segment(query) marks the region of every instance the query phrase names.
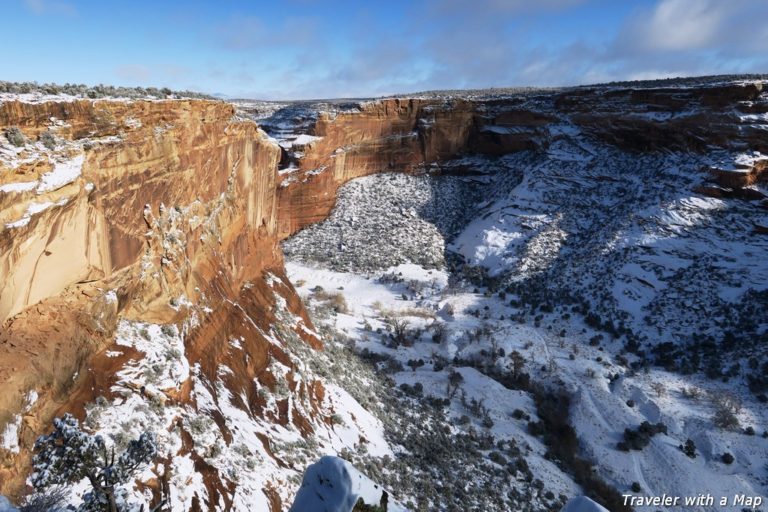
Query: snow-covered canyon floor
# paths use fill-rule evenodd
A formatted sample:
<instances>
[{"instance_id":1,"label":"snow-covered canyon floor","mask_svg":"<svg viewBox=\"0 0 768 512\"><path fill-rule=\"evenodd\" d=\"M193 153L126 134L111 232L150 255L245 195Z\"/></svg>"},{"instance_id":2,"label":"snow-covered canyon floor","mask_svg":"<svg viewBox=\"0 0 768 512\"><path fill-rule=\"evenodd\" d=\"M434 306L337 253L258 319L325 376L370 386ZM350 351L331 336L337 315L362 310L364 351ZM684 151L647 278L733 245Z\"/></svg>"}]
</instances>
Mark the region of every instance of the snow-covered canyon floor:
<instances>
[{"instance_id":1,"label":"snow-covered canyon floor","mask_svg":"<svg viewBox=\"0 0 768 512\"><path fill-rule=\"evenodd\" d=\"M448 425L448 436L487 437L476 464L488 464L509 474L504 484L511 490L527 479L543 506L554 509L575 494L595 495L576 464L552 447L551 421L540 421L547 393L568 397L566 417L577 438L576 457L592 464L596 475L621 495L695 497L704 493L719 497L768 496L768 417L763 394L753 384L766 369L765 334L768 322L764 308L768 269L764 255L768 239L751 231L754 224L765 225L768 214L749 201L709 198L691 191L707 178L702 169L725 154L630 154L576 137L556 141L546 154L524 152L493 160L475 159L488 172L471 178L379 175L355 180L343 188L331 218L305 230L286 242L289 277L310 306L326 304L332 329L345 335L347 348L367 360L414 409L443 401L434 414ZM407 502L425 504L423 487L442 485L438 470L412 481L380 480ZM396 459L413 457L414 448L397 443L397 432L385 430ZM445 189L471 191L458 196L455 210ZM722 510L717 502L699 510ZM650 506L634 506L638 510L656 510Z\"/></svg>"}]
</instances>

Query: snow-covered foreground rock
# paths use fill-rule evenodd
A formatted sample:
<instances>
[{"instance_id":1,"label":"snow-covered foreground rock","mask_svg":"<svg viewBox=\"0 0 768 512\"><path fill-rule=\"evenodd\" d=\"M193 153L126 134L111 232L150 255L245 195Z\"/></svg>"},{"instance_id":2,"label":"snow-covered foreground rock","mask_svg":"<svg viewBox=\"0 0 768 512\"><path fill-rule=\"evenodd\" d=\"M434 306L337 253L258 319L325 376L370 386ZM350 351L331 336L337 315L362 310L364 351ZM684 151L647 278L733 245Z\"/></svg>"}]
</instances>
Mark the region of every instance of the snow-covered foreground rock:
<instances>
[{"instance_id":1,"label":"snow-covered foreground rock","mask_svg":"<svg viewBox=\"0 0 768 512\"><path fill-rule=\"evenodd\" d=\"M561 512L608 512L605 508L586 497L582 496L578 496L568 501L568 502L562 510Z\"/></svg>"},{"instance_id":2,"label":"snow-covered foreground rock","mask_svg":"<svg viewBox=\"0 0 768 512\"><path fill-rule=\"evenodd\" d=\"M371 506L378 506L387 511L398 512L406 510L396 504L389 501L388 493L375 483L355 469L351 464L337 457L326 456L307 468L301 486L291 507L289 512L351 512L359 502Z\"/></svg>"}]
</instances>

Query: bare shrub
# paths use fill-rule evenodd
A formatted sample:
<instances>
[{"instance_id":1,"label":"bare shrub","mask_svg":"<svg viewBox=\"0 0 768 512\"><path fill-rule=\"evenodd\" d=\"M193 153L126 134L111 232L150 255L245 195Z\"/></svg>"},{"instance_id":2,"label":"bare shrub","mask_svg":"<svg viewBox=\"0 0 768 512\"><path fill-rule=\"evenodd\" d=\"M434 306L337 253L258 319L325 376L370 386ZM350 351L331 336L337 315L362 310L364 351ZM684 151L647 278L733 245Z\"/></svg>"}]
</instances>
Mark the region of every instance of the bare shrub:
<instances>
[{"instance_id":1,"label":"bare shrub","mask_svg":"<svg viewBox=\"0 0 768 512\"><path fill-rule=\"evenodd\" d=\"M742 405L740 401L736 396L726 392L712 394L712 400L715 408L715 412L712 418L713 423L720 428L728 430L733 430L739 427L740 423L737 416L742 410Z\"/></svg>"},{"instance_id":2,"label":"bare shrub","mask_svg":"<svg viewBox=\"0 0 768 512\"><path fill-rule=\"evenodd\" d=\"M656 393L657 397L662 397L666 395L667 391L666 387L663 383L659 382L653 382L651 385L651 389Z\"/></svg>"},{"instance_id":3,"label":"bare shrub","mask_svg":"<svg viewBox=\"0 0 768 512\"><path fill-rule=\"evenodd\" d=\"M391 317L386 317L385 320L390 331L390 336L395 346L405 345L406 346L410 346L413 344L409 335L409 322L403 318Z\"/></svg>"},{"instance_id":4,"label":"bare shrub","mask_svg":"<svg viewBox=\"0 0 768 512\"><path fill-rule=\"evenodd\" d=\"M698 401L702 398L703 394L702 390L695 386L685 387L685 386L681 388L681 393L683 397L696 401Z\"/></svg>"},{"instance_id":5,"label":"bare shrub","mask_svg":"<svg viewBox=\"0 0 768 512\"><path fill-rule=\"evenodd\" d=\"M320 289L322 290L315 291L314 296L315 300L326 303L330 307L337 313L341 313L344 314L349 313L349 308L344 295L340 292L330 292Z\"/></svg>"}]
</instances>

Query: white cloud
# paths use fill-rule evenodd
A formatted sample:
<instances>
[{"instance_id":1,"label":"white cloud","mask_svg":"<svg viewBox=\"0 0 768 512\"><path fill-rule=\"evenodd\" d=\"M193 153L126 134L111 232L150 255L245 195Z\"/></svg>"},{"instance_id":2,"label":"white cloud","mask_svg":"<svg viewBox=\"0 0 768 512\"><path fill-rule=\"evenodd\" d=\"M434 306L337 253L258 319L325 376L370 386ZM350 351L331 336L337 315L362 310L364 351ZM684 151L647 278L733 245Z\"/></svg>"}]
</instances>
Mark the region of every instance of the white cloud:
<instances>
[{"instance_id":1,"label":"white cloud","mask_svg":"<svg viewBox=\"0 0 768 512\"><path fill-rule=\"evenodd\" d=\"M702 48L712 44L727 14L726 2L717 3L710 0L664 0L656 8L650 21L645 28L646 42L650 48L658 50L669 50L673 51Z\"/></svg>"},{"instance_id":2,"label":"white cloud","mask_svg":"<svg viewBox=\"0 0 768 512\"><path fill-rule=\"evenodd\" d=\"M620 53L668 53L692 51L709 49L715 51L728 50L745 53L761 50L768 51L767 33L759 21L768 16L768 2L761 0L659 0L653 9L643 9L636 11L621 31L613 48Z\"/></svg>"}]
</instances>

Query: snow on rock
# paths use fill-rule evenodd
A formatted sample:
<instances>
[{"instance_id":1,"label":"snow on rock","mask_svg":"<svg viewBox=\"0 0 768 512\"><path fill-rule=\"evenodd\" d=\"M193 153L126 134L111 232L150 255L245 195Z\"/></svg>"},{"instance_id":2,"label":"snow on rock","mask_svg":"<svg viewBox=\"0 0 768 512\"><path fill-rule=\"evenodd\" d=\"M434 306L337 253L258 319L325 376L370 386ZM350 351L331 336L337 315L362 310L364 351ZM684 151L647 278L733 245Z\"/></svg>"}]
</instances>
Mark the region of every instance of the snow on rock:
<instances>
[{"instance_id":1,"label":"snow on rock","mask_svg":"<svg viewBox=\"0 0 768 512\"><path fill-rule=\"evenodd\" d=\"M17 508L13 506L9 500L5 497L4 496L0 496L0 512L17 512L18 510Z\"/></svg>"},{"instance_id":2,"label":"snow on rock","mask_svg":"<svg viewBox=\"0 0 768 512\"><path fill-rule=\"evenodd\" d=\"M322 139L322 137L313 136L305 134L301 134L292 141L293 145L306 145L318 140Z\"/></svg>"},{"instance_id":3,"label":"snow on rock","mask_svg":"<svg viewBox=\"0 0 768 512\"><path fill-rule=\"evenodd\" d=\"M301 486L289 512L351 512L360 499L367 505L374 505L387 506L387 510L391 512L406 511L395 503L389 503L389 494L379 486L357 470L352 464L340 458L332 456L324 456L317 462L309 466L305 472Z\"/></svg>"},{"instance_id":4,"label":"snow on rock","mask_svg":"<svg viewBox=\"0 0 768 512\"><path fill-rule=\"evenodd\" d=\"M561 512L609 512L607 509L585 496L578 496L569 500L565 506L561 510Z\"/></svg>"},{"instance_id":5,"label":"snow on rock","mask_svg":"<svg viewBox=\"0 0 768 512\"><path fill-rule=\"evenodd\" d=\"M0 436L0 447L13 453L19 453L20 448L19 441L19 434L22 424L22 415L16 415L13 420L7 423L4 430ZM28 412L36 402L38 398L38 393L34 390L30 390L26 396L26 402L23 411L24 414Z\"/></svg>"},{"instance_id":6,"label":"snow on rock","mask_svg":"<svg viewBox=\"0 0 768 512\"><path fill-rule=\"evenodd\" d=\"M177 389L189 378L190 372L189 363L183 355L184 351L183 339L175 326L164 326L131 322L123 320L118 326L116 341L116 345L132 347L146 355L142 360L127 364L125 368L118 373L121 384L142 382L148 390L156 392L168 389ZM107 292L107 297L114 292ZM147 383L147 376L151 377Z\"/></svg>"},{"instance_id":7,"label":"snow on rock","mask_svg":"<svg viewBox=\"0 0 768 512\"><path fill-rule=\"evenodd\" d=\"M85 156L81 154L69 160L55 163L54 169L51 171L42 175L37 190L38 194L55 190L60 188L75 181L81 174Z\"/></svg>"},{"instance_id":8,"label":"snow on rock","mask_svg":"<svg viewBox=\"0 0 768 512\"><path fill-rule=\"evenodd\" d=\"M18 453L20 449L18 439L19 431L22 421L22 417L17 415L12 422L11 420L6 424L5 429L0 437L2 439L2 443L0 443L0 447L13 453Z\"/></svg>"},{"instance_id":9,"label":"snow on rock","mask_svg":"<svg viewBox=\"0 0 768 512\"><path fill-rule=\"evenodd\" d=\"M0 186L0 192L5 193L19 193L26 192L34 190L38 185L38 181L32 182L23 182L11 183Z\"/></svg>"}]
</instances>

